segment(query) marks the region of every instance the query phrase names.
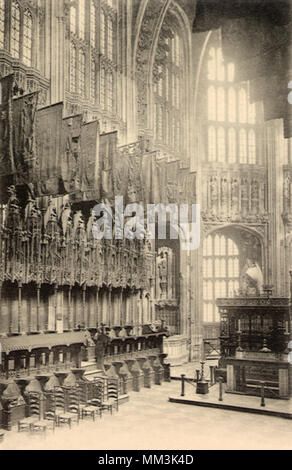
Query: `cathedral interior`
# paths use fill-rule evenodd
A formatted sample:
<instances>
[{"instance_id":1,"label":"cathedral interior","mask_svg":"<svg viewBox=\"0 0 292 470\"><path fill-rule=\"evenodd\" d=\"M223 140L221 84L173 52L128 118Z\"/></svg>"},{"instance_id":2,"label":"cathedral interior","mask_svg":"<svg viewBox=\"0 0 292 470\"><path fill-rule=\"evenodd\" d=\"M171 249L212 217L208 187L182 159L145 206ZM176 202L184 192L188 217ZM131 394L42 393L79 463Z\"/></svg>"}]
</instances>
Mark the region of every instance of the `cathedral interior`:
<instances>
[{"instance_id":1,"label":"cathedral interior","mask_svg":"<svg viewBox=\"0 0 292 470\"><path fill-rule=\"evenodd\" d=\"M0 0L0 292L0 428L9 430L30 415L36 395L40 397L41 413L48 414L51 399L57 400L61 389L67 403L74 389L94 397L102 377L108 388L117 380L121 403L128 393L170 381L174 366L217 359L214 381L222 377L229 393L261 396L260 380L266 383L266 396L288 400L292 395L292 300L292 103L291 2L287 0L243 0L233 1L203 0ZM122 197L125 205L164 205L167 234L174 205L199 206L198 248L184 247L182 234L172 237L149 236L145 228L141 238L118 236L117 197ZM101 219L108 208L114 221L110 237L95 238L96 206L102 204ZM128 222L133 212L124 215Z\"/></svg>"}]
</instances>

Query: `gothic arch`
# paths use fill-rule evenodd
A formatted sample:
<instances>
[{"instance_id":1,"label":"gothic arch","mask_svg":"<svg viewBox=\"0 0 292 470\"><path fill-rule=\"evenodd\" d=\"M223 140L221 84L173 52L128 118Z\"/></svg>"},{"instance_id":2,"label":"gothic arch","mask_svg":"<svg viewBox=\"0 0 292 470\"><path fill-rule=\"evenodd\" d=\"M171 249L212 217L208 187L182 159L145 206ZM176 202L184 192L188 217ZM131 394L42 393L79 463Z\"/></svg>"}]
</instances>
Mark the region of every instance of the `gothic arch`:
<instances>
[{"instance_id":1,"label":"gothic arch","mask_svg":"<svg viewBox=\"0 0 292 470\"><path fill-rule=\"evenodd\" d=\"M138 129L143 131L147 130L151 130L152 122L151 89L152 91L152 73L159 36L164 20L171 7L171 13L175 15L183 33L185 52L187 76L187 87L190 88L190 70L191 58L190 54L191 44L191 33L190 24L187 15L178 4L169 0L143 0L139 8L135 28L135 40L133 50L133 69L136 80L137 123Z\"/></svg>"},{"instance_id":2,"label":"gothic arch","mask_svg":"<svg viewBox=\"0 0 292 470\"><path fill-rule=\"evenodd\" d=\"M265 280L267 277L267 269L268 271L267 260L266 245L264 236L256 228L247 226L242 224L225 224L220 226L204 227L207 229L203 233L201 243L203 244L204 240L206 239L208 235L213 234L217 232L227 231L231 229L251 235L255 237L260 244L261 256L261 267Z\"/></svg>"}]
</instances>

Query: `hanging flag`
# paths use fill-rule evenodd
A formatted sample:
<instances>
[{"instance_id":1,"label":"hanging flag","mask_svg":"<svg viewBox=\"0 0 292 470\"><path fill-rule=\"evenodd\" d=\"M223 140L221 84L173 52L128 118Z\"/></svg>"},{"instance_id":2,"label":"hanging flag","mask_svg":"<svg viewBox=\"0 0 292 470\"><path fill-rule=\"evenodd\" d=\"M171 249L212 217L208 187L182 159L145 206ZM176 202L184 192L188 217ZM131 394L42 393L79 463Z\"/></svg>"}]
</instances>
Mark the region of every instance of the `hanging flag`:
<instances>
[{"instance_id":1,"label":"hanging flag","mask_svg":"<svg viewBox=\"0 0 292 470\"><path fill-rule=\"evenodd\" d=\"M161 200L161 190L159 178L159 174L157 162L157 152L146 152L142 157L142 178L143 184L142 188L143 194L143 200L144 204L155 204L162 203L165 202Z\"/></svg>"},{"instance_id":2,"label":"hanging flag","mask_svg":"<svg viewBox=\"0 0 292 470\"><path fill-rule=\"evenodd\" d=\"M38 164L38 160L36 151L35 134L35 119L38 101L38 92L33 93L13 99L12 110L13 108L13 150L15 169L15 180L16 184L27 184L36 182L37 178Z\"/></svg>"},{"instance_id":3,"label":"hanging flag","mask_svg":"<svg viewBox=\"0 0 292 470\"><path fill-rule=\"evenodd\" d=\"M81 189L80 173L81 157L81 130L83 119L83 114L64 118L62 124L62 143L61 174L65 194Z\"/></svg>"},{"instance_id":4,"label":"hanging flag","mask_svg":"<svg viewBox=\"0 0 292 470\"><path fill-rule=\"evenodd\" d=\"M70 194L70 199L72 202L91 201L99 201L100 197L100 184L99 161L99 121L94 121L83 125L82 124L81 131L80 145L81 149L80 174L79 178L80 182L80 190L77 191Z\"/></svg>"},{"instance_id":5,"label":"hanging flag","mask_svg":"<svg viewBox=\"0 0 292 470\"><path fill-rule=\"evenodd\" d=\"M126 153L118 152L115 153L115 160L113 163L113 172L114 192L115 196L121 196L125 198L127 194L128 181L129 175L129 155Z\"/></svg>"},{"instance_id":6,"label":"hanging flag","mask_svg":"<svg viewBox=\"0 0 292 470\"><path fill-rule=\"evenodd\" d=\"M159 202L166 204L168 203L167 190L167 163L165 159L160 159L156 160L157 171L159 188Z\"/></svg>"},{"instance_id":7,"label":"hanging flag","mask_svg":"<svg viewBox=\"0 0 292 470\"><path fill-rule=\"evenodd\" d=\"M117 131L112 132L100 135L100 154L101 180L101 200L107 200L113 203L114 195L113 167L113 162L116 160L115 155L117 151Z\"/></svg>"},{"instance_id":8,"label":"hanging flag","mask_svg":"<svg viewBox=\"0 0 292 470\"><path fill-rule=\"evenodd\" d=\"M13 131L12 108L13 87L14 81L14 75L12 74L5 77L0 80L0 90L1 94L0 109L0 176L11 175L15 170L13 155Z\"/></svg>"},{"instance_id":9,"label":"hanging flag","mask_svg":"<svg viewBox=\"0 0 292 470\"><path fill-rule=\"evenodd\" d=\"M41 109L36 112L36 144L39 161L38 181L36 187L37 196L50 195L57 195L61 192L59 191L61 176L61 148L63 103L62 102Z\"/></svg>"},{"instance_id":10,"label":"hanging flag","mask_svg":"<svg viewBox=\"0 0 292 470\"><path fill-rule=\"evenodd\" d=\"M178 161L167 162L167 195L168 203L173 203L177 204L178 202L178 181L179 165L179 161L177 160Z\"/></svg>"},{"instance_id":11,"label":"hanging flag","mask_svg":"<svg viewBox=\"0 0 292 470\"><path fill-rule=\"evenodd\" d=\"M136 202L138 203L142 201L142 181L141 177L142 171L142 154L134 154L129 156L129 160L128 158L129 165L127 195L126 203L132 203Z\"/></svg>"}]
</instances>

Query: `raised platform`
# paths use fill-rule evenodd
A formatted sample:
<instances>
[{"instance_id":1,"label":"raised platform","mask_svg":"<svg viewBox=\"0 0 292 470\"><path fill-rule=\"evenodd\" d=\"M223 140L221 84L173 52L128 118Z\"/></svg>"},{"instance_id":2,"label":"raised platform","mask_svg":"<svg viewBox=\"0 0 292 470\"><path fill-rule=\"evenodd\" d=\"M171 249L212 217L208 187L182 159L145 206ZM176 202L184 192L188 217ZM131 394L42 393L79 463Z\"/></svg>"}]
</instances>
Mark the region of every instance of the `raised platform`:
<instances>
[{"instance_id":1,"label":"raised platform","mask_svg":"<svg viewBox=\"0 0 292 470\"><path fill-rule=\"evenodd\" d=\"M217 384L212 387L207 395L199 395L195 393L195 389L190 385L186 383L186 389L184 398L180 396L180 385L178 385L178 394L174 396L169 397L169 402L176 403L205 407L214 408L225 410L265 415L284 418L287 419L292 419L292 404L291 400L270 399L265 399L265 407L260 406L260 398L246 395L223 394L223 400L221 403L218 399L219 395L219 385Z\"/></svg>"}]
</instances>

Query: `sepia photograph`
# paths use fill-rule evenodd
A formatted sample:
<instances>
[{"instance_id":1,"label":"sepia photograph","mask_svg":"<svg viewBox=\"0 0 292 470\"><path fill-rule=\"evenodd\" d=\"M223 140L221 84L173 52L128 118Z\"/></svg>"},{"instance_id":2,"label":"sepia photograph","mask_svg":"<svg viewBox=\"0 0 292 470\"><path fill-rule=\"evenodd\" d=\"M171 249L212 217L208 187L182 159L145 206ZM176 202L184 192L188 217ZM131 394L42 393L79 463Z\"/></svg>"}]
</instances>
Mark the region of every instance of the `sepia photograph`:
<instances>
[{"instance_id":1,"label":"sepia photograph","mask_svg":"<svg viewBox=\"0 0 292 470\"><path fill-rule=\"evenodd\" d=\"M204 451L292 451L292 10L292 0L0 0L0 451L33 451L70 451L73 459L91 450L92 465L116 465L127 468L143 465L201 465L208 460Z\"/></svg>"}]
</instances>

